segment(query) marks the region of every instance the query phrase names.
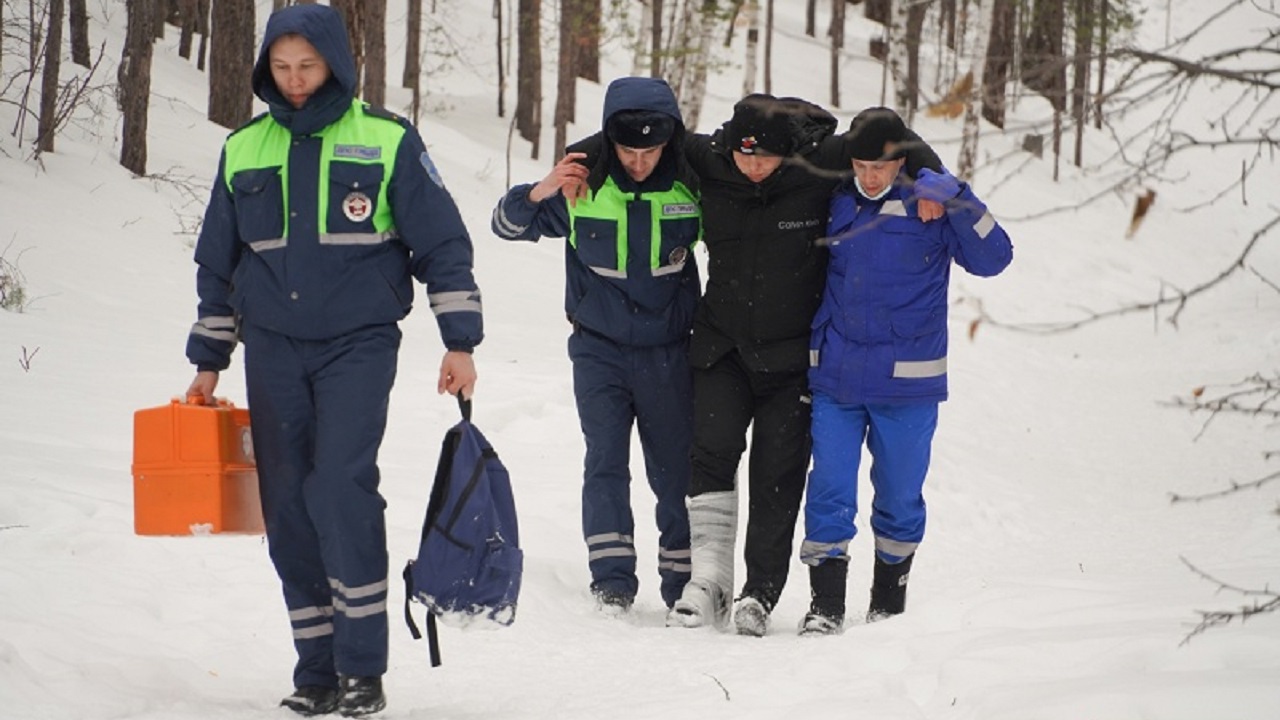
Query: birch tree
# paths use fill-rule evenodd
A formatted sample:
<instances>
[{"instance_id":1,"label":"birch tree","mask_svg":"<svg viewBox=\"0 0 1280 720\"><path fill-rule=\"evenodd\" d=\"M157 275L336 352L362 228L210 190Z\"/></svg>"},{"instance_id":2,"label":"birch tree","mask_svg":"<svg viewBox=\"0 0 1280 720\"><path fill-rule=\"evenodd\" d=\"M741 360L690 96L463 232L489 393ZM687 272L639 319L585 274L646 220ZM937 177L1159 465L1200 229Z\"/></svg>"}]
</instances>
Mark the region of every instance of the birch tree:
<instances>
[{"instance_id":1,"label":"birch tree","mask_svg":"<svg viewBox=\"0 0 1280 720\"><path fill-rule=\"evenodd\" d=\"M693 21L690 28L696 38L696 44L692 52L685 54L684 79L677 94L681 113L686 127L694 128L698 125L701 107L705 94L707 76L710 62L711 40L718 13L717 0L702 0L700 10L690 17Z\"/></svg>"},{"instance_id":2,"label":"birch tree","mask_svg":"<svg viewBox=\"0 0 1280 720\"><path fill-rule=\"evenodd\" d=\"M759 5L758 0L746 0L743 4L744 11L743 15L747 28L744 64L744 78L742 90L742 95L746 96L754 92L755 84L758 71L757 64L759 32Z\"/></svg>"},{"instance_id":3,"label":"birch tree","mask_svg":"<svg viewBox=\"0 0 1280 720\"><path fill-rule=\"evenodd\" d=\"M971 50L971 68L972 78L970 96L965 108L961 147L958 158L957 177L968 181L972 180L976 162L978 148L983 95L983 81L995 3L988 0L979 9L973 27L973 33L977 39Z\"/></svg>"}]
</instances>

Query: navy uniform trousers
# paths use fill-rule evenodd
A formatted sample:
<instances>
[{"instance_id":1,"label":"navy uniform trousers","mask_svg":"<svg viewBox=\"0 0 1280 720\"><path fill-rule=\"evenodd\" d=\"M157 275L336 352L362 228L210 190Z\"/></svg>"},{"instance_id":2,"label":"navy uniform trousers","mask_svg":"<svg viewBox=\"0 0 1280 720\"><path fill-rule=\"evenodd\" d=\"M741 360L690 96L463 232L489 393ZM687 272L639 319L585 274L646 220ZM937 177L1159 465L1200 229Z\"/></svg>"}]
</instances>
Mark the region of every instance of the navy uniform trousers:
<instances>
[{"instance_id":1,"label":"navy uniform trousers","mask_svg":"<svg viewBox=\"0 0 1280 720\"><path fill-rule=\"evenodd\" d=\"M630 454L632 425L637 426L649 484L656 498L656 521L659 534L659 569L662 597L668 608L679 598L690 575L688 512L685 501L689 483L692 428L692 381L687 340L653 347L626 346L578 326L569 338L568 348L573 367L575 399L586 447L582 496L583 533L587 545L594 592L634 597L638 588L631 494Z\"/></svg>"},{"instance_id":2,"label":"navy uniform trousers","mask_svg":"<svg viewBox=\"0 0 1280 720\"><path fill-rule=\"evenodd\" d=\"M298 659L294 674L295 686L337 686L337 676L381 676L387 669L388 642L386 609L388 572L384 510L376 458L384 433L401 334L396 324L362 328L340 337L321 341L297 340L249 325L242 328L249 407L269 552L282 583Z\"/></svg>"}]
</instances>

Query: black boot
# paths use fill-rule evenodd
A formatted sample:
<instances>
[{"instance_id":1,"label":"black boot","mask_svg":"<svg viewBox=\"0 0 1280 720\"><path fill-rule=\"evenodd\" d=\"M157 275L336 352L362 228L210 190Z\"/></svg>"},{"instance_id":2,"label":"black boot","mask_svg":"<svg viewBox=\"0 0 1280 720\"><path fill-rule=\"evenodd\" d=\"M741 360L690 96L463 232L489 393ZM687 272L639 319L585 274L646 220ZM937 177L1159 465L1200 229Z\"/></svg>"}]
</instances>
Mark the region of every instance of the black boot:
<instances>
[{"instance_id":1,"label":"black boot","mask_svg":"<svg viewBox=\"0 0 1280 720\"><path fill-rule=\"evenodd\" d=\"M337 709L340 714L346 717L358 717L373 714L380 711L385 707L386 701L380 677L364 677L346 676L341 678L342 693Z\"/></svg>"},{"instance_id":2,"label":"black boot","mask_svg":"<svg viewBox=\"0 0 1280 720\"><path fill-rule=\"evenodd\" d=\"M800 631L800 635L824 635L837 634L842 631L846 606L845 602L848 564L846 559L827 559L818 565L809 567L811 591L811 608L802 621Z\"/></svg>"},{"instance_id":3,"label":"black boot","mask_svg":"<svg viewBox=\"0 0 1280 720\"><path fill-rule=\"evenodd\" d=\"M340 695L338 687L316 686L303 686L297 688L291 695L283 699L280 703L281 707L286 707L301 715L308 716L324 715L332 712L337 708Z\"/></svg>"},{"instance_id":4,"label":"black boot","mask_svg":"<svg viewBox=\"0 0 1280 720\"><path fill-rule=\"evenodd\" d=\"M907 586L914 553L895 565L888 563L876 556L870 604L867 616L867 622L875 622L904 612Z\"/></svg>"}]
</instances>

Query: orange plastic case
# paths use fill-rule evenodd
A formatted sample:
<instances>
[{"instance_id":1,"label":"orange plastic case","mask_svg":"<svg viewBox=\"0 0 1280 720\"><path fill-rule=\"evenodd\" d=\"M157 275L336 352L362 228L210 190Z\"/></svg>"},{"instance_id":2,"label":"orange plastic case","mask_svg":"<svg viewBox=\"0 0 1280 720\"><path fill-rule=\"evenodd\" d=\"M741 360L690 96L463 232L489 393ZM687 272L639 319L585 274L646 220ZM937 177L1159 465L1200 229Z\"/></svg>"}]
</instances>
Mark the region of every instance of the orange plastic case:
<instances>
[{"instance_id":1,"label":"orange plastic case","mask_svg":"<svg viewBox=\"0 0 1280 720\"><path fill-rule=\"evenodd\" d=\"M263 533L263 523L248 413L219 398L216 405L202 405L197 397L185 402L175 398L169 405L135 411L133 460L135 533L139 535L200 535L212 533Z\"/></svg>"}]
</instances>

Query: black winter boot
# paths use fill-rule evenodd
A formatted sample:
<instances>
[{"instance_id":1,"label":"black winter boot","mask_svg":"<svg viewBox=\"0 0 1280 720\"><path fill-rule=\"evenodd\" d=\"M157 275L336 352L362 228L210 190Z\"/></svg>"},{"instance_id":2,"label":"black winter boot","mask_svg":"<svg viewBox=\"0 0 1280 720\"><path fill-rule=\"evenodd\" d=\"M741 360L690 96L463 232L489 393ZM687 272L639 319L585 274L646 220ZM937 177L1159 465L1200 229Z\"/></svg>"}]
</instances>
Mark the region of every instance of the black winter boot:
<instances>
[{"instance_id":1,"label":"black winter boot","mask_svg":"<svg viewBox=\"0 0 1280 720\"><path fill-rule=\"evenodd\" d=\"M914 553L897 564L889 564L876 555L870 604L867 616L867 622L875 622L904 612L907 586Z\"/></svg>"},{"instance_id":2,"label":"black winter boot","mask_svg":"<svg viewBox=\"0 0 1280 720\"><path fill-rule=\"evenodd\" d=\"M800 629L800 635L826 635L837 634L842 631L846 606L845 602L848 566L847 560L839 559L828 559L817 565L809 568L811 591L811 608L802 621Z\"/></svg>"},{"instance_id":3,"label":"black winter boot","mask_svg":"<svg viewBox=\"0 0 1280 720\"><path fill-rule=\"evenodd\" d=\"M374 714L385 708L386 700L380 677L367 677L345 676L340 679L342 693L337 709L340 714L346 717L359 717Z\"/></svg>"},{"instance_id":4,"label":"black winter boot","mask_svg":"<svg viewBox=\"0 0 1280 720\"><path fill-rule=\"evenodd\" d=\"M312 716L323 715L333 712L337 707L341 691L337 687L317 686L303 686L297 688L291 695L283 699L280 703L281 707L286 707L303 716Z\"/></svg>"}]
</instances>

